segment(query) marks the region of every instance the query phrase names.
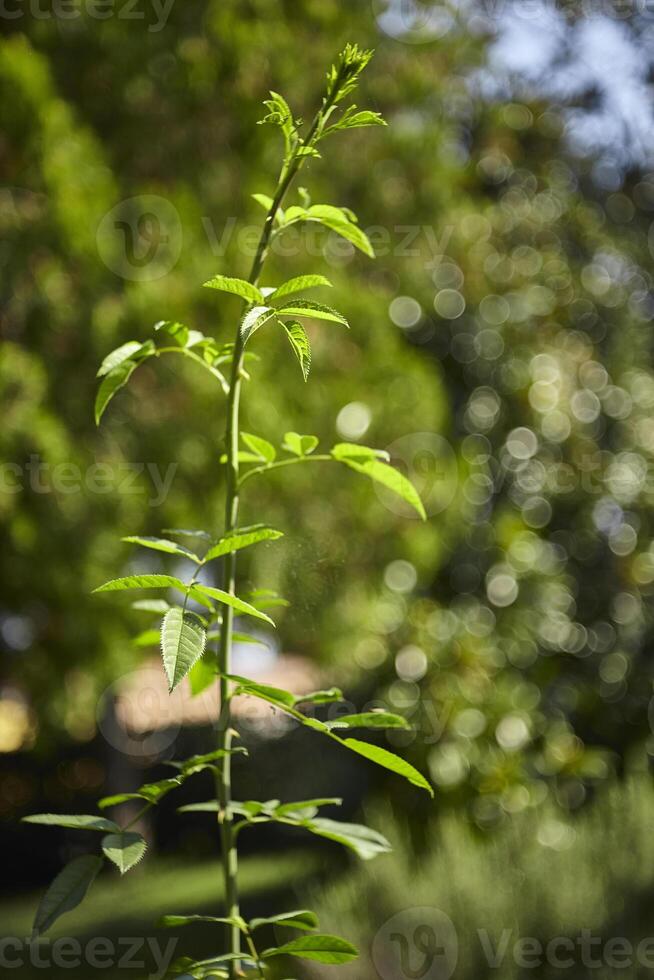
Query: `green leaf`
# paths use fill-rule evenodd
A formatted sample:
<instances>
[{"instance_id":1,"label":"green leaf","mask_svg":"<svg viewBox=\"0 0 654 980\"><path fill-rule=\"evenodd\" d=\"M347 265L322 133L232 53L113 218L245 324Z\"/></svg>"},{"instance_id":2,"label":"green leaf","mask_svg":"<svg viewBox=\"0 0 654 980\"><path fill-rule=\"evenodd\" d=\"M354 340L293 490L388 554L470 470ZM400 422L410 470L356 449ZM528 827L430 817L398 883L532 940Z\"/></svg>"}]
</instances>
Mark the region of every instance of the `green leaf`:
<instances>
[{"instance_id":1,"label":"green leaf","mask_svg":"<svg viewBox=\"0 0 654 980\"><path fill-rule=\"evenodd\" d=\"M335 132L349 129L373 126L386 126L387 124L379 112L368 110L356 111L356 106L350 106L345 111L339 120L324 131L323 136L329 135Z\"/></svg>"},{"instance_id":2,"label":"green leaf","mask_svg":"<svg viewBox=\"0 0 654 980\"><path fill-rule=\"evenodd\" d=\"M237 925L240 929L245 930L245 921L240 917L219 917L193 914L195 915L166 915L160 918L157 924L159 928L175 928L184 926L199 922L219 924L230 924Z\"/></svg>"},{"instance_id":3,"label":"green leaf","mask_svg":"<svg viewBox=\"0 0 654 980\"><path fill-rule=\"evenodd\" d=\"M383 853L388 853L393 849L385 837L376 831L363 825L344 823L324 818L317 817L312 819L301 822L300 825L314 834L342 845L353 851L361 860L369 860Z\"/></svg>"},{"instance_id":4,"label":"green leaf","mask_svg":"<svg viewBox=\"0 0 654 980\"><path fill-rule=\"evenodd\" d=\"M85 855L76 858L64 867L53 881L39 904L34 923L32 938L35 939L44 934L51 925L63 914L74 909L81 903L103 864L102 858L91 855Z\"/></svg>"},{"instance_id":5,"label":"green leaf","mask_svg":"<svg viewBox=\"0 0 654 980\"><path fill-rule=\"evenodd\" d=\"M182 323L175 321L167 321L163 320L157 322L154 328L156 332L166 334L177 344L182 348L186 347L192 332L189 327Z\"/></svg>"},{"instance_id":6,"label":"green leaf","mask_svg":"<svg viewBox=\"0 0 654 980\"><path fill-rule=\"evenodd\" d=\"M246 594L248 600L258 609L285 607L289 607L289 602L275 591L266 589L258 589Z\"/></svg>"},{"instance_id":7,"label":"green leaf","mask_svg":"<svg viewBox=\"0 0 654 980\"><path fill-rule=\"evenodd\" d=\"M194 587L193 592L199 592L235 609L236 611L262 620L274 626L274 621L264 613L254 607L245 601L222 590L204 585L199 584Z\"/></svg>"},{"instance_id":8,"label":"green leaf","mask_svg":"<svg viewBox=\"0 0 654 980\"><path fill-rule=\"evenodd\" d=\"M23 817L21 822L47 826L56 826L71 829L88 830L106 832L120 831L120 827L115 822L99 816L91 815L72 815L50 814L46 813Z\"/></svg>"},{"instance_id":9,"label":"green leaf","mask_svg":"<svg viewBox=\"0 0 654 980\"><path fill-rule=\"evenodd\" d=\"M103 377L110 373L125 361L130 360L139 361L153 353L155 349L153 342L149 340L143 343L132 341L126 343L117 348L105 357L97 373L98 378Z\"/></svg>"},{"instance_id":10,"label":"green leaf","mask_svg":"<svg viewBox=\"0 0 654 980\"><path fill-rule=\"evenodd\" d=\"M254 200L263 207L266 211L270 210L273 204L273 198L267 195L259 193L256 193L251 195Z\"/></svg>"},{"instance_id":11,"label":"green leaf","mask_svg":"<svg viewBox=\"0 0 654 980\"><path fill-rule=\"evenodd\" d=\"M340 313L330 307L303 298L299 298L294 300L288 300L282 307L278 307L275 312L278 316L287 315L310 317L310 318L335 322L343 325L349 327L347 319Z\"/></svg>"},{"instance_id":12,"label":"green leaf","mask_svg":"<svg viewBox=\"0 0 654 980\"><path fill-rule=\"evenodd\" d=\"M275 809L275 816L294 818L301 820L312 818L316 815L320 807L327 806L341 806L343 802L342 798L317 798L301 801L297 801L278 805Z\"/></svg>"},{"instance_id":13,"label":"green leaf","mask_svg":"<svg viewBox=\"0 0 654 980\"><path fill-rule=\"evenodd\" d=\"M102 841L102 849L106 857L113 862L123 875L137 864L143 857L147 848L146 842L140 834L135 832L121 831L120 833L107 835Z\"/></svg>"},{"instance_id":14,"label":"green leaf","mask_svg":"<svg viewBox=\"0 0 654 980\"><path fill-rule=\"evenodd\" d=\"M175 588L183 592L187 592L187 586L179 579L173 576L154 574L140 575L123 577L109 581L94 590L93 593L128 590L133 589L144 589Z\"/></svg>"},{"instance_id":15,"label":"green leaf","mask_svg":"<svg viewBox=\"0 0 654 980\"><path fill-rule=\"evenodd\" d=\"M199 563L200 559L191 551L183 546L169 540L154 537L128 536L121 539L124 542L138 545L149 549L184 557Z\"/></svg>"},{"instance_id":16,"label":"green leaf","mask_svg":"<svg viewBox=\"0 0 654 980\"><path fill-rule=\"evenodd\" d=\"M279 126L284 136L285 152L285 159L289 160L291 153L299 138L296 126L294 122L290 108L283 96L271 90L269 100L265 100L264 104L268 110L267 115L258 124L268 123Z\"/></svg>"},{"instance_id":17,"label":"green leaf","mask_svg":"<svg viewBox=\"0 0 654 980\"><path fill-rule=\"evenodd\" d=\"M264 646L268 646L265 641L258 637L253 635L238 631L234 631L232 634L233 641L245 644L255 644Z\"/></svg>"},{"instance_id":18,"label":"green leaf","mask_svg":"<svg viewBox=\"0 0 654 980\"><path fill-rule=\"evenodd\" d=\"M409 729L410 727L406 719L398 715L384 711L373 711L342 716L332 721L325 722L330 729L345 728L371 728L394 729Z\"/></svg>"},{"instance_id":19,"label":"green leaf","mask_svg":"<svg viewBox=\"0 0 654 980\"><path fill-rule=\"evenodd\" d=\"M202 285L206 287L219 290L239 296L244 299L249 303L256 304L263 304L264 297L260 289L254 285L242 279L216 275Z\"/></svg>"},{"instance_id":20,"label":"green leaf","mask_svg":"<svg viewBox=\"0 0 654 980\"><path fill-rule=\"evenodd\" d=\"M100 809L108 808L120 805L126 802L134 800L142 800L145 798L138 792L131 793L125 793L117 794L103 798L97 803Z\"/></svg>"},{"instance_id":21,"label":"green leaf","mask_svg":"<svg viewBox=\"0 0 654 980\"><path fill-rule=\"evenodd\" d=\"M131 603L131 608L140 611L142 611L154 614L165 614L171 606L166 600L152 599L144 599L142 600L138 600Z\"/></svg>"},{"instance_id":22,"label":"green leaf","mask_svg":"<svg viewBox=\"0 0 654 980\"><path fill-rule=\"evenodd\" d=\"M244 952L219 955L200 961L195 961L188 957L182 957L175 961L168 969L167 977L180 977L180 980L218 980L227 980L228 972L221 965L236 960L241 961L241 965L247 968L248 973L243 973L243 980L252 978L258 975L257 971L251 972L255 967L254 961Z\"/></svg>"},{"instance_id":23,"label":"green leaf","mask_svg":"<svg viewBox=\"0 0 654 980\"><path fill-rule=\"evenodd\" d=\"M166 795L172 790L178 788L181 784L183 780L179 777L173 777L153 783L148 783L141 786L139 790L135 792L118 794L102 798L98 803L99 809L104 809L118 805L131 800L139 799L155 805Z\"/></svg>"},{"instance_id":24,"label":"green leaf","mask_svg":"<svg viewBox=\"0 0 654 980\"><path fill-rule=\"evenodd\" d=\"M405 760L383 748L360 740L349 738L344 740L339 740L343 745L359 755L403 777L414 785L427 791L433 799L434 791L423 775Z\"/></svg>"},{"instance_id":25,"label":"green leaf","mask_svg":"<svg viewBox=\"0 0 654 980\"><path fill-rule=\"evenodd\" d=\"M212 541L212 536L208 531L197 529L173 528L165 528L162 533L169 534L175 536L198 538L208 542Z\"/></svg>"},{"instance_id":26,"label":"green leaf","mask_svg":"<svg viewBox=\"0 0 654 980\"><path fill-rule=\"evenodd\" d=\"M282 925L286 927L304 930L310 930L318 927L318 919L314 912L307 910L298 910L270 916L265 918L256 918L251 920L248 924L250 931L266 926L273 925Z\"/></svg>"},{"instance_id":27,"label":"green leaf","mask_svg":"<svg viewBox=\"0 0 654 980\"><path fill-rule=\"evenodd\" d=\"M298 698L290 692L267 685L258 684L246 678L235 675L228 675L230 680L236 681L239 685L235 691L234 695L251 695L266 701L276 707L285 712L305 726L329 735L329 730L325 724L317 719L308 716L296 709L295 705L304 699Z\"/></svg>"},{"instance_id":28,"label":"green leaf","mask_svg":"<svg viewBox=\"0 0 654 980\"><path fill-rule=\"evenodd\" d=\"M158 629L150 629L142 632L134 639L134 645L139 648L144 647L156 646L159 644L160 634Z\"/></svg>"},{"instance_id":29,"label":"green leaf","mask_svg":"<svg viewBox=\"0 0 654 980\"><path fill-rule=\"evenodd\" d=\"M311 454L315 449L319 442L318 437L311 435L300 435L294 432L286 432L284 438L284 443L283 448L300 458Z\"/></svg>"},{"instance_id":30,"label":"green leaf","mask_svg":"<svg viewBox=\"0 0 654 980\"><path fill-rule=\"evenodd\" d=\"M215 682L218 675L218 669L214 658L207 656L200 659L194 664L189 673L189 683L192 698L198 696L202 693Z\"/></svg>"},{"instance_id":31,"label":"green leaf","mask_svg":"<svg viewBox=\"0 0 654 980\"><path fill-rule=\"evenodd\" d=\"M244 345L249 339L258 329L275 316L277 311L266 305L258 305L247 311L242 320L240 326L240 330Z\"/></svg>"},{"instance_id":32,"label":"green leaf","mask_svg":"<svg viewBox=\"0 0 654 980\"><path fill-rule=\"evenodd\" d=\"M386 451L350 443L340 443L331 448L331 454L335 460L341 461L348 459L380 459L387 462L390 461L390 455Z\"/></svg>"},{"instance_id":33,"label":"green leaf","mask_svg":"<svg viewBox=\"0 0 654 980\"><path fill-rule=\"evenodd\" d=\"M341 938L331 935L313 934L308 936L304 936L278 947L267 949L261 954L263 959L267 959L281 955L290 955L316 961L327 964L342 964L355 959L358 955L358 950L352 944Z\"/></svg>"},{"instance_id":34,"label":"green leaf","mask_svg":"<svg viewBox=\"0 0 654 980\"><path fill-rule=\"evenodd\" d=\"M282 284L273 291L268 298L278 300L291 294L311 288L317 288L323 286L328 287L332 287L332 283L325 276L314 274L308 274L290 279Z\"/></svg>"},{"instance_id":35,"label":"green leaf","mask_svg":"<svg viewBox=\"0 0 654 980\"><path fill-rule=\"evenodd\" d=\"M184 779L190 776L201 772L208 768L215 768L214 763L227 756L238 754L248 755L247 749L242 746L238 746L228 749L218 749L206 754L192 756L187 759L180 762L171 762L167 764L180 770Z\"/></svg>"},{"instance_id":36,"label":"green leaf","mask_svg":"<svg viewBox=\"0 0 654 980\"><path fill-rule=\"evenodd\" d=\"M169 691L173 691L204 652L206 640L206 632L198 617L177 607L173 607L166 614L163 620L161 632L161 644L164 667L169 683Z\"/></svg>"},{"instance_id":37,"label":"green leaf","mask_svg":"<svg viewBox=\"0 0 654 980\"><path fill-rule=\"evenodd\" d=\"M204 563L233 552L243 549L259 542L276 540L283 536L283 532L274 529L263 525L253 525L253 526L236 529L228 535L220 539L203 557Z\"/></svg>"},{"instance_id":38,"label":"green leaf","mask_svg":"<svg viewBox=\"0 0 654 980\"><path fill-rule=\"evenodd\" d=\"M97 394L95 402L95 417L96 425L98 425L108 405L118 390L125 386L138 365L136 361L132 360L125 360L112 370L104 377Z\"/></svg>"},{"instance_id":39,"label":"green leaf","mask_svg":"<svg viewBox=\"0 0 654 980\"><path fill-rule=\"evenodd\" d=\"M188 804L178 808L178 813L215 812L219 812L220 808L220 805L217 800L213 799L208 801L191 804Z\"/></svg>"},{"instance_id":40,"label":"green leaf","mask_svg":"<svg viewBox=\"0 0 654 980\"><path fill-rule=\"evenodd\" d=\"M342 692L339 688L333 687L332 688L299 695L295 699L295 704L309 703L314 704L322 704L331 703L344 700Z\"/></svg>"},{"instance_id":41,"label":"green leaf","mask_svg":"<svg viewBox=\"0 0 654 980\"><path fill-rule=\"evenodd\" d=\"M296 701L296 697L291 692L268 685L258 683L237 675L230 675L230 679L239 683L239 687L235 693L244 693L253 694L272 703L289 708L294 708Z\"/></svg>"},{"instance_id":42,"label":"green leaf","mask_svg":"<svg viewBox=\"0 0 654 980\"><path fill-rule=\"evenodd\" d=\"M308 379L311 365L311 348L309 339L305 329L298 321L281 322L282 323L290 344L299 362L305 383Z\"/></svg>"},{"instance_id":43,"label":"green leaf","mask_svg":"<svg viewBox=\"0 0 654 980\"><path fill-rule=\"evenodd\" d=\"M348 213L344 209L336 208L330 205L314 205L307 210L306 220L315 221L330 229L351 243L354 247L372 259L375 254L371 242L363 230L354 221L349 220Z\"/></svg>"},{"instance_id":44,"label":"green leaf","mask_svg":"<svg viewBox=\"0 0 654 980\"><path fill-rule=\"evenodd\" d=\"M241 434L243 441L259 460L271 463L276 459L276 451L273 445L266 440L258 436L242 431Z\"/></svg>"},{"instance_id":45,"label":"green leaf","mask_svg":"<svg viewBox=\"0 0 654 980\"><path fill-rule=\"evenodd\" d=\"M356 471L365 475L387 487L403 499L416 510L423 520L427 519L423 504L413 484L398 470L386 463L376 459L369 459L359 460L349 457L343 457L339 460L345 465Z\"/></svg>"}]
</instances>

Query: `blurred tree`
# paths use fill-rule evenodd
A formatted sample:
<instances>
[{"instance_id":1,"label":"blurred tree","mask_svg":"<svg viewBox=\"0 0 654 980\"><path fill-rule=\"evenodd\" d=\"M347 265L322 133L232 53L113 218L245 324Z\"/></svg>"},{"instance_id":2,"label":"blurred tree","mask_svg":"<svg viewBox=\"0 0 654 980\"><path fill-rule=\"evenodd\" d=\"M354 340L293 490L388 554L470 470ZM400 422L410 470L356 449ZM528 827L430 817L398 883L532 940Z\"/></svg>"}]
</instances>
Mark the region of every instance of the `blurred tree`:
<instances>
[{"instance_id":1,"label":"blurred tree","mask_svg":"<svg viewBox=\"0 0 654 980\"><path fill-rule=\"evenodd\" d=\"M133 389L118 396L97 434L92 424L93 375L103 354L122 340L149 337L153 322L194 308L196 328L226 338L237 310L198 288L210 274L248 266L249 229L231 216L258 212L250 194L265 191L277 158L250 126L269 87L285 89L299 115L312 100L297 62L325 63L347 38L379 49L364 96L389 119L390 129L367 136L358 161L329 156L329 185L342 188L336 204L353 206L364 225L383 209L383 225L369 230L382 260L373 267L330 239L315 237L332 266L336 292L357 279L375 287L334 296L354 324L350 335L315 334L315 380L306 388L288 364L282 342L264 368L275 382L275 404L245 392L248 427L267 436L282 423L301 431L305 410L320 421L316 433L386 446L422 487L430 523L408 525L368 486L342 486L343 474L320 471L320 495L304 496L315 477L308 471L291 484L261 484L260 508L287 534L282 560L265 558L251 568L252 585L292 586L301 599L279 623L287 647L336 664L349 689L404 705L417 721L416 757L425 756L446 800L470 800L473 816L482 826L541 801L552 787L560 803L575 807L618 758L649 737L651 595L654 578L650 479L654 393L650 324L653 313L649 239L654 181L643 162L600 161L566 131L566 97L504 75L501 90L486 85L497 49L489 21L443 22L439 37L418 44L379 13L385 4L340 4L327 0L213 0L202 6L174 4L165 23L91 18L10 21L0 57L0 86L5 124L0 150L5 183L2 228L2 451L20 470L5 470L0 499L5 541L0 559L4 682L22 685L37 709L42 748L63 731L82 740L93 733L96 698L109 677L139 661L127 622L87 595L108 569L128 570L112 529L149 534L171 524L208 523L221 506L217 496L219 407L191 364L181 385L160 365L140 369ZM145 218L142 247L168 239L159 264L140 266L109 224ZM83 492L65 490L75 479L54 471L59 463L80 467ZM308 167L306 182L313 201L322 201L323 179ZM98 461L109 465L103 494L87 474ZM298 275L310 260L290 237L280 245L296 257ZM185 420L200 414L206 435L199 440ZM159 393L155 415L138 390ZM25 470L35 456L51 470ZM357 363L356 397L347 369ZM35 476L60 488L43 493ZM129 485L126 466L142 466Z\"/></svg>"}]
</instances>

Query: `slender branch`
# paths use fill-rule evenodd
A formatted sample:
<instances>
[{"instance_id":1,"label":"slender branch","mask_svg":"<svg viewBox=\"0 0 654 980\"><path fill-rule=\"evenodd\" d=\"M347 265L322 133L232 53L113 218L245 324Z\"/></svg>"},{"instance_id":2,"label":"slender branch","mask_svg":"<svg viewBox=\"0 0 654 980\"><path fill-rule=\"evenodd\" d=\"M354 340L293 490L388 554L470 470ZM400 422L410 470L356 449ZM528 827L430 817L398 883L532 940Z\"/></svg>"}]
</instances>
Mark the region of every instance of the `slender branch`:
<instances>
[{"instance_id":1,"label":"slender branch","mask_svg":"<svg viewBox=\"0 0 654 980\"><path fill-rule=\"evenodd\" d=\"M227 395L229 392L229 387L223 374L216 368L193 351L187 348L177 347L165 347L161 348L157 348L156 356L166 353L179 354L183 355L195 361L211 373L219 382L223 391Z\"/></svg>"},{"instance_id":2,"label":"slender branch","mask_svg":"<svg viewBox=\"0 0 654 980\"><path fill-rule=\"evenodd\" d=\"M248 928L245 934L247 944L253 959L256 963L258 972L261 980L265 980L264 965L260 957L252 936Z\"/></svg>"},{"instance_id":3,"label":"slender branch","mask_svg":"<svg viewBox=\"0 0 654 980\"><path fill-rule=\"evenodd\" d=\"M327 454L312 455L281 460L276 462L256 467L244 473L239 482L240 488L250 477L271 471L272 470L295 464L309 462L331 462L335 461L331 455Z\"/></svg>"},{"instance_id":4,"label":"slender branch","mask_svg":"<svg viewBox=\"0 0 654 980\"><path fill-rule=\"evenodd\" d=\"M232 741L230 698L230 684L232 639L234 614L232 607L226 605L222 623L217 665L220 673L220 714L218 728L218 747L226 752L216 788L219 805L219 817L227 915L232 919L240 914L238 887L238 856L233 830L233 818L229 811L231 799L231 757L229 753ZM229 534L237 526L239 510L239 464L238 459L240 398L245 341L239 325L235 338L228 397L225 439L227 482L225 512L225 533ZM292 181L299 171L306 157L297 155L297 148L291 159L284 162L274 197L266 217L248 280L253 285L257 284L267 255L276 216ZM237 553L231 552L225 558L223 589L231 594L235 594ZM237 926L228 926L228 952L239 953L241 949L241 934ZM322 114L326 108L324 104L314 117L305 145L312 145L321 123ZM235 980L239 971L239 960L229 963L230 980Z\"/></svg>"}]
</instances>

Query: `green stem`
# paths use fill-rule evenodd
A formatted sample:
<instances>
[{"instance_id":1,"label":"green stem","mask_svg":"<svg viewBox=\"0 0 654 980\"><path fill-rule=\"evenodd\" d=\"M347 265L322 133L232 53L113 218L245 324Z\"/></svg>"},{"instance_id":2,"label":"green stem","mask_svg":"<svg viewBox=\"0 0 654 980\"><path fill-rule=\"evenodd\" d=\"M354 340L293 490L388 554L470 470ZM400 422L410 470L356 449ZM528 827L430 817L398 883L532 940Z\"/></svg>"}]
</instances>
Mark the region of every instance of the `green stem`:
<instances>
[{"instance_id":1,"label":"green stem","mask_svg":"<svg viewBox=\"0 0 654 980\"><path fill-rule=\"evenodd\" d=\"M226 380L221 372L198 355L193 351L186 348L176 347L163 347L157 349L156 356L166 353L179 354L188 357L210 372L219 382L224 393L227 395L229 390Z\"/></svg>"},{"instance_id":2,"label":"green stem","mask_svg":"<svg viewBox=\"0 0 654 980\"><path fill-rule=\"evenodd\" d=\"M333 462L334 458L328 454L317 454L308 456L286 459L256 467L244 473L239 482L239 486L242 486L250 477L271 471L272 470L295 464L309 462Z\"/></svg>"},{"instance_id":3,"label":"green stem","mask_svg":"<svg viewBox=\"0 0 654 980\"><path fill-rule=\"evenodd\" d=\"M218 655L218 664L220 676L220 715L218 729L218 747L226 752L217 780L221 842L227 916L231 917L240 916L238 886L238 856L233 827L233 816L228 812L231 799L231 758L229 754L232 742L229 676L231 672L231 652L234 614L231 607L226 605L223 617ZM237 526L239 510L239 413L244 349L245 343L239 326L235 339L228 396L225 441L227 481L225 512L225 534L229 533ZM248 280L253 286L257 284L267 255L275 220L289 186L300 169L305 158L295 154L290 161L284 162L275 194L264 224ZM232 552L225 557L223 589L231 594L235 594L236 576L236 553ZM241 935L238 926L228 926L228 951L235 954L241 952ZM311 145L319 129L324 107L316 114L305 143ZM239 972L240 962L236 960L229 963L229 980L235 980Z\"/></svg>"}]
</instances>

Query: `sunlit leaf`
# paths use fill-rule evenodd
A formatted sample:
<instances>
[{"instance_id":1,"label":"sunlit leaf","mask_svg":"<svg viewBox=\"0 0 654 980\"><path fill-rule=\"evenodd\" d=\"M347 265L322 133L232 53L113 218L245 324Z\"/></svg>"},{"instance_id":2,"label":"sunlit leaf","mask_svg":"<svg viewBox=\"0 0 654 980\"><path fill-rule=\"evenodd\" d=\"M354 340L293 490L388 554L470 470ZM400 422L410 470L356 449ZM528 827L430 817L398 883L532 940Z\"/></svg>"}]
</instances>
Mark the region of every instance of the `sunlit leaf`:
<instances>
[{"instance_id":1,"label":"sunlit leaf","mask_svg":"<svg viewBox=\"0 0 654 980\"><path fill-rule=\"evenodd\" d=\"M184 324L176 321L167 321L163 320L156 323L154 328L156 332L165 334L171 338L176 344L182 348L186 347L191 333L190 328Z\"/></svg>"},{"instance_id":2,"label":"sunlit leaf","mask_svg":"<svg viewBox=\"0 0 654 980\"><path fill-rule=\"evenodd\" d=\"M354 470L367 476L391 490L413 507L424 521L427 518L424 506L413 484L400 472L388 464L377 459L355 459L351 457L341 457L339 461Z\"/></svg>"},{"instance_id":3,"label":"sunlit leaf","mask_svg":"<svg viewBox=\"0 0 654 980\"><path fill-rule=\"evenodd\" d=\"M160 634L158 629L150 629L142 632L137 636L135 638L133 642L135 646L140 648L144 647L157 646L160 638Z\"/></svg>"},{"instance_id":4,"label":"sunlit leaf","mask_svg":"<svg viewBox=\"0 0 654 980\"><path fill-rule=\"evenodd\" d=\"M267 462L273 462L276 457L276 451L274 446L266 440L260 437L247 432L241 431L241 436L243 441L259 460Z\"/></svg>"},{"instance_id":5,"label":"sunlit leaf","mask_svg":"<svg viewBox=\"0 0 654 980\"><path fill-rule=\"evenodd\" d=\"M131 360L124 360L104 377L98 391L95 402L95 420L98 425L108 405L118 390L127 384L132 374L138 365L137 361Z\"/></svg>"},{"instance_id":6,"label":"sunlit leaf","mask_svg":"<svg viewBox=\"0 0 654 980\"><path fill-rule=\"evenodd\" d=\"M154 537L128 536L121 539L125 543L135 544L145 548L179 556L190 559L196 562L201 561L193 552L181 545L169 540Z\"/></svg>"},{"instance_id":7,"label":"sunlit leaf","mask_svg":"<svg viewBox=\"0 0 654 980\"><path fill-rule=\"evenodd\" d=\"M166 915L161 918L157 924L162 928L176 928L200 922L204 923L225 924L233 924L244 930L246 923L241 917L222 917L194 914L192 915Z\"/></svg>"},{"instance_id":8,"label":"sunlit leaf","mask_svg":"<svg viewBox=\"0 0 654 980\"><path fill-rule=\"evenodd\" d=\"M209 280L202 284L206 287L212 288L236 295L244 299L249 303L258 304L263 304L264 297L260 289L254 285L242 279L216 275Z\"/></svg>"},{"instance_id":9,"label":"sunlit leaf","mask_svg":"<svg viewBox=\"0 0 654 980\"><path fill-rule=\"evenodd\" d=\"M156 614L165 614L171 606L166 600L152 599L144 599L142 600L137 600L131 603L131 608L140 611Z\"/></svg>"},{"instance_id":10,"label":"sunlit leaf","mask_svg":"<svg viewBox=\"0 0 654 980\"><path fill-rule=\"evenodd\" d=\"M308 379L311 365L311 348L309 339L305 329L298 321L283 322L283 326L291 347L295 354L300 365L305 383Z\"/></svg>"},{"instance_id":11,"label":"sunlit leaf","mask_svg":"<svg viewBox=\"0 0 654 980\"><path fill-rule=\"evenodd\" d=\"M128 831L122 831L118 833L108 835L102 839L102 850L106 857L114 863L122 875L138 864L145 854L147 847L145 840L139 833Z\"/></svg>"},{"instance_id":12,"label":"sunlit leaf","mask_svg":"<svg viewBox=\"0 0 654 980\"><path fill-rule=\"evenodd\" d=\"M115 822L100 816L88 815L35 814L22 818L22 822L27 823L48 826L56 826L71 829L88 830L104 832L120 831L120 827Z\"/></svg>"},{"instance_id":13,"label":"sunlit leaf","mask_svg":"<svg viewBox=\"0 0 654 980\"><path fill-rule=\"evenodd\" d=\"M243 342L246 343L253 334L262 326L271 319L276 316L276 311L270 307L265 305L258 305L247 311L242 319L240 327Z\"/></svg>"},{"instance_id":14,"label":"sunlit leaf","mask_svg":"<svg viewBox=\"0 0 654 980\"><path fill-rule=\"evenodd\" d=\"M423 775L405 760L391 752L381 747L355 739L347 738L340 743L359 755L403 777L416 786L427 791L433 797L434 793L432 788Z\"/></svg>"},{"instance_id":15,"label":"sunlit leaf","mask_svg":"<svg viewBox=\"0 0 654 980\"><path fill-rule=\"evenodd\" d=\"M218 541L204 556L203 561L206 562L233 552L243 549L259 542L276 540L283 536L284 533L263 525L255 525L255 526L236 529L231 533Z\"/></svg>"},{"instance_id":16,"label":"sunlit leaf","mask_svg":"<svg viewBox=\"0 0 654 980\"><path fill-rule=\"evenodd\" d=\"M317 436L312 435L303 435L293 432L287 432L284 436L284 444L283 448L299 457L307 456L313 452L317 446L319 441Z\"/></svg>"},{"instance_id":17,"label":"sunlit leaf","mask_svg":"<svg viewBox=\"0 0 654 980\"><path fill-rule=\"evenodd\" d=\"M342 716L332 721L325 722L329 728L369 728L392 729L406 729L410 727L406 719L398 715L384 711L372 711Z\"/></svg>"},{"instance_id":18,"label":"sunlit leaf","mask_svg":"<svg viewBox=\"0 0 654 980\"><path fill-rule=\"evenodd\" d=\"M329 964L342 964L357 958L358 950L352 944L341 938L331 935L314 934L303 936L281 946L267 949L261 954L263 959L267 959L282 955L290 955Z\"/></svg>"},{"instance_id":19,"label":"sunlit leaf","mask_svg":"<svg viewBox=\"0 0 654 980\"><path fill-rule=\"evenodd\" d=\"M150 339L144 343L133 341L127 342L114 350L104 358L97 373L97 377L104 377L125 361L132 360L137 362L155 351L155 347Z\"/></svg>"},{"instance_id":20,"label":"sunlit leaf","mask_svg":"<svg viewBox=\"0 0 654 980\"><path fill-rule=\"evenodd\" d=\"M238 612L260 619L274 626L274 621L264 613L254 607L245 601L222 590L204 585L199 584L194 587L194 592L196 591L217 600L219 602L232 607Z\"/></svg>"},{"instance_id":21,"label":"sunlit leaf","mask_svg":"<svg viewBox=\"0 0 654 980\"><path fill-rule=\"evenodd\" d=\"M178 607L173 607L166 614L163 620L161 632L161 646L164 666L171 693L181 681L204 652L207 632L197 616Z\"/></svg>"},{"instance_id":22,"label":"sunlit leaf","mask_svg":"<svg viewBox=\"0 0 654 980\"><path fill-rule=\"evenodd\" d=\"M390 852L392 849L390 844L384 836L376 831L363 825L346 823L319 817L315 817L300 824L314 834L342 845L353 851L361 860L369 860L381 854Z\"/></svg>"},{"instance_id":23,"label":"sunlit leaf","mask_svg":"<svg viewBox=\"0 0 654 980\"><path fill-rule=\"evenodd\" d=\"M189 673L189 684L192 698L198 696L202 693L215 682L218 675L217 665L214 657L207 655L196 662L192 667Z\"/></svg>"},{"instance_id":24,"label":"sunlit leaf","mask_svg":"<svg viewBox=\"0 0 654 980\"><path fill-rule=\"evenodd\" d=\"M379 112L368 110L356 111L356 106L350 106L343 114L339 120L325 130L324 135L326 136L338 131L371 126L386 126L387 124Z\"/></svg>"},{"instance_id":25,"label":"sunlit leaf","mask_svg":"<svg viewBox=\"0 0 654 980\"><path fill-rule=\"evenodd\" d=\"M309 910L298 910L279 914L264 918L256 918L251 920L248 924L250 932L265 926L274 925L282 925L289 928L293 928L303 930L310 930L318 927L318 919L315 913Z\"/></svg>"},{"instance_id":26,"label":"sunlit leaf","mask_svg":"<svg viewBox=\"0 0 654 980\"><path fill-rule=\"evenodd\" d=\"M387 462L391 459L389 453L385 451L351 443L339 443L331 448L331 454L334 459L341 461L347 459L361 460L362 459L380 459Z\"/></svg>"},{"instance_id":27,"label":"sunlit leaf","mask_svg":"<svg viewBox=\"0 0 654 980\"><path fill-rule=\"evenodd\" d=\"M332 283L324 275L309 274L293 278L283 283L272 292L268 298L278 300L283 298L296 292L300 292L306 289L322 287L332 287Z\"/></svg>"},{"instance_id":28,"label":"sunlit leaf","mask_svg":"<svg viewBox=\"0 0 654 980\"><path fill-rule=\"evenodd\" d=\"M302 298L294 299L290 299L285 302L282 307L277 308L276 312L279 316L288 315L307 317L334 322L347 326L349 326L347 319L340 313L330 307Z\"/></svg>"},{"instance_id":29,"label":"sunlit leaf","mask_svg":"<svg viewBox=\"0 0 654 980\"><path fill-rule=\"evenodd\" d=\"M111 580L92 591L95 593L136 589L150 589L175 588L185 593L188 587L179 579L173 576L156 574L141 575L129 576Z\"/></svg>"},{"instance_id":30,"label":"sunlit leaf","mask_svg":"<svg viewBox=\"0 0 654 980\"><path fill-rule=\"evenodd\" d=\"M260 193L255 193L251 195L254 200L262 207L267 211L269 211L273 204L273 198L267 195Z\"/></svg>"}]
</instances>

